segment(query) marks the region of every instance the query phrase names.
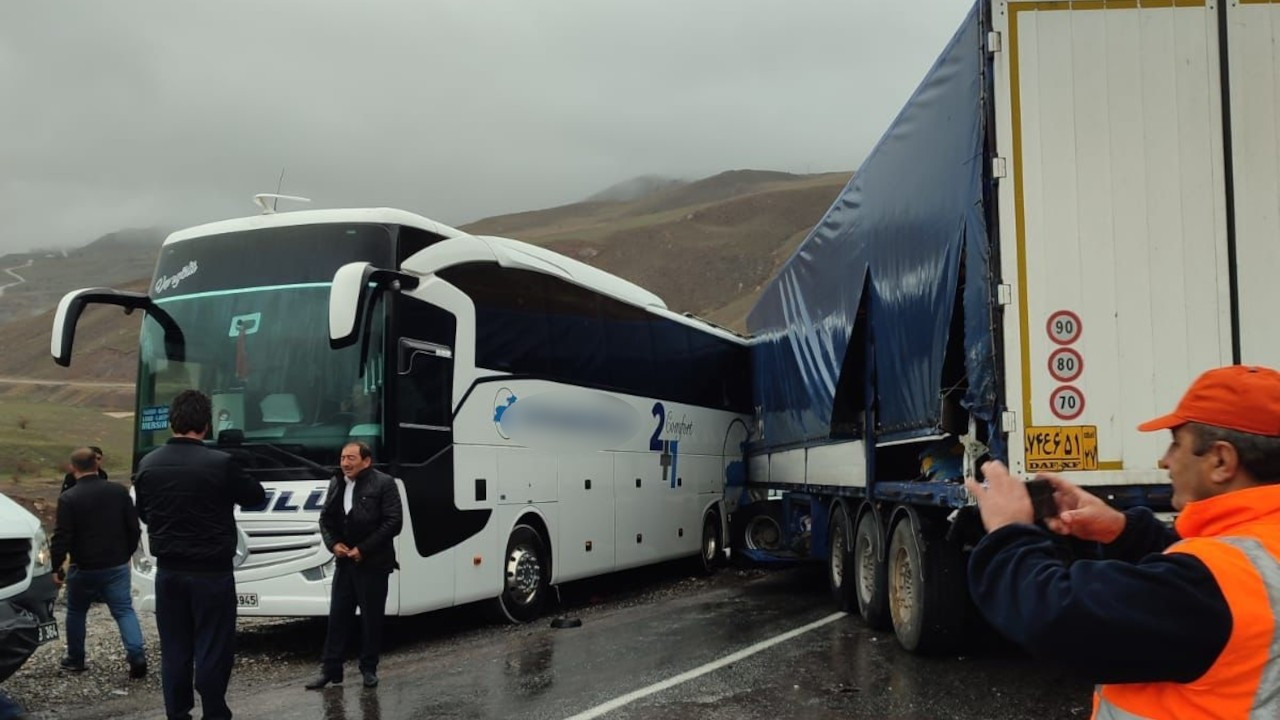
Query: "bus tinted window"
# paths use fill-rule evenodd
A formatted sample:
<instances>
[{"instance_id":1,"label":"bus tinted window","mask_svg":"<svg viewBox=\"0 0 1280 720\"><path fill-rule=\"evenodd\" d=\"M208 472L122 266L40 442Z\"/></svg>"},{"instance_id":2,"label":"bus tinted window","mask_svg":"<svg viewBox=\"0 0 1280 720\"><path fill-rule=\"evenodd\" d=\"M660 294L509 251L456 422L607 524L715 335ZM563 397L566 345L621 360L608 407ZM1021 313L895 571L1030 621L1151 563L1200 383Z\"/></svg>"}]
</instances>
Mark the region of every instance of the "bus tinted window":
<instances>
[{"instance_id":1,"label":"bus tinted window","mask_svg":"<svg viewBox=\"0 0 1280 720\"><path fill-rule=\"evenodd\" d=\"M475 361L477 366L519 374L541 375L546 372L550 340L546 310L544 276L534 273L502 270L491 266L478 264L461 266L440 274L471 297L476 307L476 340Z\"/></svg>"},{"instance_id":2,"label":"bus tinted window","mask_svg":"<svg viewBox=\"0 0 1280 720\"><path fill-rule=\"evenodd\" d=\"M442 270L439 274L471 297L476 307L476 363L479 367L636 395L743 412L750 412L747 350L743 346L549 275L479 263Z\"/></svg>"},{"instance_id":3,"label":"bus tinted window","mask_svg":"<svg viewBox=\"0 0 1280 720\"><path fill-rule=\"evenodd\" d=\"M600 312L600 295L554 277L543 277L546 290L545 299L550 343L547 348L547 367L560 377L579 377L594 385L603 384L606 368L604 327Z\"/></svg>"}]
</instances>

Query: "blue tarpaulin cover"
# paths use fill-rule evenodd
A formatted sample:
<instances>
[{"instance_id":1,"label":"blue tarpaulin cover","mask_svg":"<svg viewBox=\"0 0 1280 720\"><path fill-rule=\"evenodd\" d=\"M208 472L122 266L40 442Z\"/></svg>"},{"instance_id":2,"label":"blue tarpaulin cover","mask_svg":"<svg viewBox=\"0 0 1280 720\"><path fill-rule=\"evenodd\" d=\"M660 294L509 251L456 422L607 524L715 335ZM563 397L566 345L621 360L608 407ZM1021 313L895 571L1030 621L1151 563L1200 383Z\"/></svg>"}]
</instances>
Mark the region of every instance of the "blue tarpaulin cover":
<instances>
[{"instance_id":1,"label":"blue tarpaulin cover","mask_svg":"<svg viewBox=\"0 0 1280 720\"><path fill-rule=\"evenodd\" d=\"M760 445L771 447L826 441L831 437L832 410L846 353L864 353L863 344L850 347L855 321L866 289L865 317L874 347L874 375L880 440L932 435L940 423L943 366L959 284L963 276L963 349L968 388L962 403L977 417L990 422L997 409L989 244L984 197L987 73L981 12L976 4L914 94L822 219L764 291L748 318L748 329L757 338L752 350L753 382L761 423Z\"/></svg>"}]
</instances>

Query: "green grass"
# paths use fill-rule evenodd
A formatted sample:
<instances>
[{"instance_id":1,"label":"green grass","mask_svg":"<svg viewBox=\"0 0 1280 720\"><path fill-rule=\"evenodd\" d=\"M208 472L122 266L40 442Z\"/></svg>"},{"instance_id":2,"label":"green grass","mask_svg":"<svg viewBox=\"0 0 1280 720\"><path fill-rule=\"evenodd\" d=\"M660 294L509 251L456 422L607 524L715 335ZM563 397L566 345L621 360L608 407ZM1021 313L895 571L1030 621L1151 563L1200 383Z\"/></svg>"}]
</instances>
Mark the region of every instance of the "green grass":
<instances>
[{"instance_id":1,"label":"green grass","mask_svg":"<svg viewBox=\"0 0 1280 720\"><path fill-rule=\"evenodd\" d=\"M113 479L127 479L129 471L134 417L112 418L99 410L66 406L58 404L6 400L0 401L0 479L12 482L22 479L61 478L65 471L70 453L78 446L96 445L102 448L105 456L104 467Z\"/></svg>"}]
</instances>

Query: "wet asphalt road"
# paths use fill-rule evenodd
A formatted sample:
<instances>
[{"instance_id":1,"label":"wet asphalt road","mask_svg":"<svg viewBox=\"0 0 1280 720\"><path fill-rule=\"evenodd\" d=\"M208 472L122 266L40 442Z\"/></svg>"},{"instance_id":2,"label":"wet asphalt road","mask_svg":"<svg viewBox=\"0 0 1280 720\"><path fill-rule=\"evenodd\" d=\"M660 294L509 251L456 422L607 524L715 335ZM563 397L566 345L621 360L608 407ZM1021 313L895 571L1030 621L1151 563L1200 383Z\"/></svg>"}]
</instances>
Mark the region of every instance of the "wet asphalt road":
<instances>
[{"instance_id":1,"label":"wet asphalt road","mask_svg":"<svg viewBox=\"0 0 1280 720\"><path fill-rule=\"evenodd\" d=\"M1083 718L1089 715L1089 685L1034 663L1012 647L996 642L981 642L967 655L924 659L903 652L890 634L870 632L856 616L833 617L821 573L793 570L742 575L688 584L688 590L640 602L610 602L580 608L581 627L556 630L544 622L519 628L471 627L454 634L434 627L383 659L378 690L363 690L352 662L348 664L348 686L315 693L301 689L306 675L289 685L233 690L228 699L238 718L319 718L353 720L395 720L411 718L769 718ZM826 623L743 658L723 658L823 619ZM126 707L98 709L114 717L161 718L162 712L128 713ZM400 621L388 629L403 636L421 631L412 621ZM467 617L452 610L443 623Z\"/></svg>"}]
</instances>

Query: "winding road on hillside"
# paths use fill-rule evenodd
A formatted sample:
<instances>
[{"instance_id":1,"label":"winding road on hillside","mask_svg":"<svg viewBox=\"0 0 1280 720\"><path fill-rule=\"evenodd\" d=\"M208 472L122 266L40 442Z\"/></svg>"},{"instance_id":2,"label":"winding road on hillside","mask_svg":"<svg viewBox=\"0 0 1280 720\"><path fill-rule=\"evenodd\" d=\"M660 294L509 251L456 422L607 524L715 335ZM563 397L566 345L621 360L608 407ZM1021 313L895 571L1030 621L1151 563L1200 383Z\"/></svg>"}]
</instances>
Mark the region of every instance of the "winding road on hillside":
<instances>
[{"instance_id":1,"label":"winding road on hillside","mask_svg":"<svg viewBox=\"0 0 1280 720\"><path fill-rule=\"evenodd\" d=\"M34 263L34 259L28 259L25 264L4 269L3 272L17 279L17 281L8 283L0 286L0 296L2 296L5 289L27 282L25 278L17 274L15 270L23 269L29 267Z\"/></svg>"},{"instance_id":2,"label":"winding road on hillside","mask_svg":"<svg viewBox=\"0 0 1280 720\"><path fill-rule=\"evenodd\" d=\"M94 388L107 388L134 389L134 383L95 381L67 380L45 379L14 377L0 377L0 384L18 384L52 386L64 386Z\"/></svg>"}]
</instances>

